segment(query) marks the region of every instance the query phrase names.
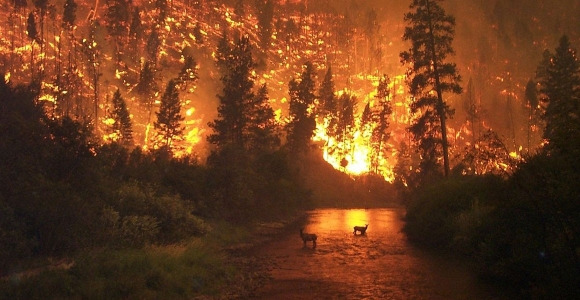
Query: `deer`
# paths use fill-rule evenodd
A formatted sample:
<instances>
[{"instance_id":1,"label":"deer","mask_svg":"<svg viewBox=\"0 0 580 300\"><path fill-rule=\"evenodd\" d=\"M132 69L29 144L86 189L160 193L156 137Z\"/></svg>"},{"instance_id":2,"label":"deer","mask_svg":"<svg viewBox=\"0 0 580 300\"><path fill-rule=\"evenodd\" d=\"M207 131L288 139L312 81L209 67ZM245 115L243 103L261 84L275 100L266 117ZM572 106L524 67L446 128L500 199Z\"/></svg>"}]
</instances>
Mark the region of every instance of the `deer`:
<instances>
[{"instance_id":1,"label":"deer","mask_svg":"<svg viewBox=\"0 0 580 300\"><path fill-rule=\"evenodd\" d=\"M301 228L300 231L300 235L303 241L304 245L305 248L308 241L312 241L313 247L314 248L316 248L316 244L317 236L316 234L306 233L303 232L303 228Z\"/></svg>"},{"instance_id":2,"label":"deer","mask_svg":"<svg viewBox=\"0 0 580 300\"><path fill-rule=\"evenodd\" d=\"M368 224L365 224L364 228L363 226L354 226L354 229L353 234L355 234L356 236L357 231L360 232L361 235L364 235L365 234L368 227Z\"/></svg>"}]
</instances>

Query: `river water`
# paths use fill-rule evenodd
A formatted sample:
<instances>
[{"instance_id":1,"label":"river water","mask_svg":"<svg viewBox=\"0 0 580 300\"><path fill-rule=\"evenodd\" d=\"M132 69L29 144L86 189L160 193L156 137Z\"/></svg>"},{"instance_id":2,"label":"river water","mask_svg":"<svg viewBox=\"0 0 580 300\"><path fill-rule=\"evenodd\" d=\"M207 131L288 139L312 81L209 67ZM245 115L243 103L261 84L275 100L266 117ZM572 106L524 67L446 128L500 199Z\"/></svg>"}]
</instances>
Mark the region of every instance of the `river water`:
<instances>
[{"instance_id":1,"label":"river water","mask_svg":"<svg viewBox=\"0 0 580 300\"><path fill-rule=\"evenodd\" d=\"M320 209L309 212L303 231L317 234L318 238L316 249L310 242L304 247L297 227L295 233L291 233L259 249L256 254L268 262L271 279L257 291L257 299L507 299L501 292L481 283L462 263L448 258L444 259L411 246L402 232L404 209ZM353 235L353 227L369 224L366 235Z\"/></svg>"}]
</instances>

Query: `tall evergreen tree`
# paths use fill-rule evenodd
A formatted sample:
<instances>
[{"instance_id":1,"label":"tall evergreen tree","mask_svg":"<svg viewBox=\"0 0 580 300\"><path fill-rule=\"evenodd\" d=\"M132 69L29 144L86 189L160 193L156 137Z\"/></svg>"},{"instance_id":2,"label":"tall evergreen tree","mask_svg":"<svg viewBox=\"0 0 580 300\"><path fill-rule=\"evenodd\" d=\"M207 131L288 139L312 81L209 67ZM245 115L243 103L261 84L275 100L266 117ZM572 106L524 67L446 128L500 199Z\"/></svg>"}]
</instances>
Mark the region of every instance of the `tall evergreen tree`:
<instances>
[{"instance_id":1,"label":"tall evergreen tree","mask_svg":"<svg viewBox=\"0 0 580 300\"><path fill-rule=\"evenodd\" d=\"M64 5L63 18L63 27L64 27L69 30L74 26L76 19L76 13L77 5L75 1L73 0L66 0Z\"/></svg>"},{"instance_id":2,"label":"tall evergreen tree","mask_svg":"<svg viewBox=\"0 0 580 300\"><path fill-rule=\"evenodd\" d=\"M131 146L133 143L133 135L132 124L125 100L121 95L121 94L118 88L112 97L113 110L111 114L111 118L115 121L112 127L113 131L118 135L118 140L122 145Z\"/></svg>"},{"instance_id":3,"label":"tall evergreen tree","mask_svg":"<svg viewBox=\"0 0 580 300\"><path fill-rule=\"evenodd\" d=\"M31 49L31 77L33 81L34 79L34 45L39 39L38 32L36 27L36 23L34 14L30 11L27 21L27 35L31 41L32 42Z\"/></svg>"},{"instance_id":4,"label":"tall evergreen tree","mask_svg":"<svg viewBox=\"0 0 580 300\"><path fill-rule=\"evenodd\" d=\"M345 156L355 150L355 144L350 142L355 138L353 136L356 129L355 118L355 109L357 101L356 96L347 93L343 93L338 100L339 107L338 112L338 118L336 139L339 141L339 151L342 155L341 166L345 169L349 162Z\"/></svg>"},{"instance_id":5,"label":"tall evergreen tree","mask_svg":"<svg viewBox=\"0 0 580 300\"><path fill-rule=\"evenodd\" d=\"M197 70L197 64L195 60L192 56L187 55L185 58L184 63L181 70L178 75L177 80L176 78L177 83L181 90L188 90L190 85L195 84L199 77Z\"/></svg>"},{"instance_id":6,"label":"tall evergreen tree","mask_svg":"<svg viewBox=\"0 0 580 300\"><path fill-rule=\"evenodd\" d=\"M155 128L157 131L157 146L160 148L165 148L170 152L174 146L173 142L182 140L184 128L182 125L184 118L181 114L181 103L179 98L179 94L175 80L170 80L164 93L161 98L161 102L159 112L156 113L157 117L157 120L154 124Z\"/></svg>"},{"instance_id":7,"label":"tall evergreen tree","mask_svg":"<svg viewBox=\"0 0 580 300\"><path fill-rule=\"evenodd\" d=\"M539 120L539 101L537 88L537 84L534 80L530 79L526 85L525 92L525 104L528 110L527 138L527 151L529 155L531 149L532 131L538 126Z\"/></svg>"},{"instance_id":8,"label":"tall evergreen tree","mask_svg":"<svg viewBox=\"0 0 580 300\"><path fill-rule=\"evenodd\" d=\"M467 120L470 122L472 135L471 145L475 145L475 141L479 138L478 134L476 131L476 122L478 122L480 113L480 108L477 103L475 96L473 84L472 79L470 78L467 85L467 90L464 96L463 107L467 116Z\"/></svg>"},{"instance_id":9,"label":"tall evergreen tree","mask_svg":"<svg viewBox=\"0 0 580 300\"><path fill-rule=\"evenodd\" d=\"M413 135L418 144L422 159L421 168L425 173L436 172L439 164L438 160L442 157L445 177L449 174L449 148L447 136L446 120L452 116L454 112L444 100L444 93L453 93L460 94L462 90L459 84L461 78L457 71L455 64L446 61L448 55L454 54L452 43L454 37L455 17L446 14L444 10L439 4L443 0L412 0L410 7L412 11L406 14L404 19L408 23L402 39L413 43L410 49L400 53L401 61L409 65L408 74L408 84L410 91L414 98L411 108L412 113L417 116L410 128Z\"/></svg>"},{"instance_id":10,"label":"tall evergreen tree","mask_svg":"<svg viewBox=\"0 0 580 300\"><path fill-rule=\"evenodd\" d=\"M333 138L336 134L338 118L337 111L337 98L335 92L335 87L333 79L332 70L330 66L326 72L325 76L322 82L319 90L317 110L319 119L320 122L325 122L326 130L328 136Z\"/></svg>"},{"instance_id":11,"label":"tall evergreen tree","mask_svg":"<svg viewBox=\"0 0 580 300\"><path fill-rule=\"evenodd\" d=\"M372 153L371 165L376 172L378 170L380 159L385 156L386 144L389 139L391 134L389 130L390 123L389 119L392 113L391 95L389 87L390 79L385 75L379 80L379 84L377 88L377 94L375 97L378 101L377 109L373 113L374 124L371 137Z\"/></svg>"},{"instance_id":12,"label":"tall evergreen tree","mask_svg":"<svg viewBox=\"0 0 580 300\"><path fill-rule=\"evenodd\" d=\"M267 86L264 83L258 90L255 96L250 103L248 112L250 125L248 130L249 138L249 150L259 153L268 152L276 149L280 144L279 129L279 125L276 123L274 111L268 102Z\"/></svg>"},{"instance_id":13,"label":"tall evergreen tree","mask_svg":"<svg viewBox=\"0 0 580 300\"><path fill-rule=\"evenodd\" d=\"M158 91L158 87L155 80L155 73L154 68L150 62L146 61L141 69L139 77L139 81L135 87L136 92L143 97L143 102L147 104L151 102L153 97L154 93Z\"/></svg>"},{"instance_id":14,"label":"tall evergreen tree","mask_svg":"<svg viewBox=\"0 0 580 300\"><path fill-rule=\"evenodd\" d=\"M576 50L573 49L567 36L562 36L556 49L555 53L550 55L548 60L544 59L538 72L538 80L540 84L541 101L545 109L543 113L543 118L546 124L544 133L544 137L548 142L546 149L549 151L556 150L565 153L575 153L579 150L580 130L580 63L576 54Z\"/></svg>"},{"instance_id":15,"label":"tall evergreen tree","mask_svg":"<svg viewBox=\"0 0 580 300\"><path fill-rule=\"evenodd\" d=\"M129 27L129 42L127 46L128 53L130 60L132 64L138 63L140 55L139 52L139 46L142 42L143 36L143 27L141 19L141 11L139 7L133 7L131 15L131 19Z\"/></svg>"},{"instance_id":16,"label":"tall evergreen tree","mask_svg":"<svg viewBox=\"0 0 580 300\"><path fill-rule=\"evenodd\" d=\"M249 37L245 36L237 40L232 48L230 47L225 34L218 46L216 57L216 63L222 74L221 80L223 84L223 89L222 94L218 96L220 103L218 107L218 118L208 124L215 132L208 137L209 142L223 149L224 147L231 146L241 149L248 149L248 143L247 137L249 125L248 114L249 108L255 96L253 91L254 79L252 74L255 64L252 57L251 48Z\"/></svg>"},{"instance_id":17,"label":"tall evergreen tree","mask_svg":"<svg viewBox=\"0 0 580 300\"><path fill-rule=\"evenodd\" d=\"M316 123L315 116L313 112L316 97L314 93L315 84L314 79L314 68L311 62L307 62L304 66L304 70L301 74L300 81L293 79L289 82L289 87L290 101L289 106L290 122L286 125L287 135L287 142L290 149L299 152L305 152L308 148L312 137L316 128Z\"/></svg>"},{"instance_id":18,"label":"tall evergreen tree","mask_svg":"<svg viewBox=\"0 0 580 300\"><path fill-rule=\"evenodd\" d=\"M158 54L161 43L158 31L155 27L154 29L152 29L146 44L146 49L149 59L153 64L155 66L157 66Z\"/></svg>"},{"instance_id":19,"label":"tall evergreen tree","mask_svg":"<svg viewBox=\"0 0 580 300\"><path fill-rule=\"evenodd\" d=\"M267 51L270 46L271 37L272 33L272 26L274 11L274 5L272 0L256 0L257 13L259 32L259 37L262 51Z\"/></svg>"},{"instance_id":20,"label":"tall evergreen tree","mask_svg":"<svg viewBox=\"0 0 580 300\"><path fill-rule=\"evenodd\" d=\"M113 52L117 58L115 62L118 66L121 61L121 46L127 38L130 18L130 4L128 0L107 0L107 9L106 14L107 26L109 34L113 40L114 48Z\"/></svg>"}]
</instances>

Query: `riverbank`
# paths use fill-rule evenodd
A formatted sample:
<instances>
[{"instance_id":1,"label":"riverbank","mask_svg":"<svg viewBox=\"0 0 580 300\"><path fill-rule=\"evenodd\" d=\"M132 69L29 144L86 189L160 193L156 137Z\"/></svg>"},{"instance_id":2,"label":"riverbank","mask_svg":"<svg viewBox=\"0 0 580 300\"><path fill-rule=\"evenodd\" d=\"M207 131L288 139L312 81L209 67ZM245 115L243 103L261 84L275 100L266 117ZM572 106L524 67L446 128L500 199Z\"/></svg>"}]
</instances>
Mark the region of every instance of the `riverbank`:
<instances>
[{"instance_id":1,"label":"riverbank","mask_svg":"<svg viewBox=\"0 0 580 300\"><path fill-rule=\"evenodd\" d=\"M66 264L55 264L48 261L43 265L39 263L32 269L16 272L0 279L0 299L171 299L229 299L250 297L268 278L268 264L251 255L253 251L286 233L293 228L297 228L304 219L304 213L298 213L274 222L264 222L243 226L220 222L212 223L212 230L204 236L179 244L128 249L108 249L92 250L75 256L66 260Z\"/></svg>"}]
</instances>

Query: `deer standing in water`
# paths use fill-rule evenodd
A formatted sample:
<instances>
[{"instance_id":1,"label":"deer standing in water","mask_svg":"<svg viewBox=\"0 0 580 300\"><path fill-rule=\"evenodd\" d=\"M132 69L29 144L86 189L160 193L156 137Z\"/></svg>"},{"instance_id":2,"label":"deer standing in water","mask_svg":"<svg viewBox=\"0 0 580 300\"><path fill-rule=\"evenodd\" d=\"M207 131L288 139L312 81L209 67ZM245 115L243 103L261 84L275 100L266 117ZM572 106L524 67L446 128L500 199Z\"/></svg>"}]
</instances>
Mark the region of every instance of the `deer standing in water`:
<instances>
[{"instance_id":1,"label":"deer standing in water","mask_svg":"<svg viewBox=\"0 0 580 300\"><path fill-rule=\"evenodd\" d=\"M368 224L365 224L364 228L363 226L354 226L354 230L353 232L356 236L357 231L361 233L361 235L364 235L365 234L368 227Z\"/></svg>"},{"instance_id":2,"label":"deer standing in water","mask_svg":"<svg viewBox=\"0 0 580 300\"><path fill-rule=\"evenodd\" d=\"M313 245L313 248L316 248L316 244L317 236L316 234L305 233L303 232L303 228L301 228L300 231L300 235L303 241L304 245L305 248L308 241L312 241Z\"/></svg>"}]
</instances>

